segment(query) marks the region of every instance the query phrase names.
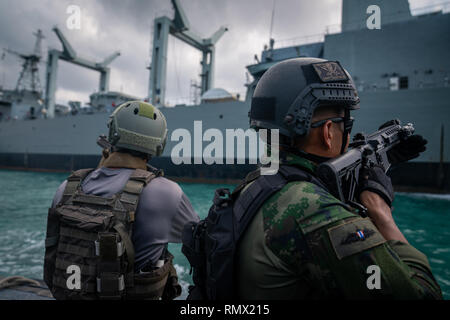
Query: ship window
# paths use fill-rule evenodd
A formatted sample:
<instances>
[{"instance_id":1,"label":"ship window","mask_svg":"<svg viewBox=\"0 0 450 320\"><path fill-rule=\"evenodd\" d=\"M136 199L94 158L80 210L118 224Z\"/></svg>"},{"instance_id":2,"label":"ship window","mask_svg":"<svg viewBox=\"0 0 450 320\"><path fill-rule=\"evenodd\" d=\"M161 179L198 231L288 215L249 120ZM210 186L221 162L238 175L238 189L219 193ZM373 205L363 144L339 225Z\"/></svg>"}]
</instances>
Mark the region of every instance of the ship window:
<instances>
[{"instance_id":1,"label":"ship window","mask_svg":"<svg viewBox=\"0 0 450 320\"><path fill-rule=\"evenodd\" d=\"M391 91L397 91L399 88L399 78L397 77L391 77L389 80L389 87Z\"/></svg>"},{"instance_id":2,"label":"ship window","mask_svg":"<svg viewBox=\"0 0 450 320\"><path fill-rule=\"evenodd\" d=\"M400 77L399 82L399 89L407 89L408 87L408 77L406 76L402 76L404 77Z\"/></svg>"}]
</instances>

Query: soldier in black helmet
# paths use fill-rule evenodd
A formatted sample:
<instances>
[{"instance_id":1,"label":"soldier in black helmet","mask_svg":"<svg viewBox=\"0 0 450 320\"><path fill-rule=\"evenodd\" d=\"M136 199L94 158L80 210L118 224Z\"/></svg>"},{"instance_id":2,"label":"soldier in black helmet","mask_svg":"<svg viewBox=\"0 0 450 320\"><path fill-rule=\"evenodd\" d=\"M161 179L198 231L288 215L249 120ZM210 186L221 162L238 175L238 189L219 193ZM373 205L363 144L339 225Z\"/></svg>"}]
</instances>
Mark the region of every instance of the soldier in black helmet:
<instances>
[{"instance_id":1,"label":"soldier in black helmet","mask_svg":"<svg viewBox=\"0 0 450 320\"><path fill-rule=\"evenodd\" d=\"M410 245L394 221L391 210L394 194L390 179L381 168L373 167L364 180L360 181L358 190L360 202L368 209L368 218L361 218L347 205L338 200L327 190L326 181L318 181L314 171L319 163L343 154L347 150L353 121L350 112L359 108L359 99L351 77L338 62L312 58L297 58L281 62L272 67L262 76L255 90L249 115L251 128L278 129L280 134L280 174L302 177L285 184L283 188L268 198L258 210L238 244L236 257L237 296L242 299L313 299L330 298L367 299L383 298L398 299L442 299L441 291L433 276L426 256ZM397 163L413 159L425 150L426 140L416 134L390 151L391 162ZM241 190L239 198L245 196L247 188L256 180L246 179L252 181Z\"/></svg>"},{"instance_id":2,"label":"soldier in black helmet","mask_svg":"<svg viewBox=\"0 0 450 320\"><path fill-rule=\"evenodd\" d=\"M173 257L167 249L169 242L181 242L181 230L188 221L198 221L198 216L193 209L189 200L177 184L163 177L162 171L149 166L147 162L151 157L162 155L167 137L167 126L165 118L161 111L150 104L138 101L131 101L118 106L108 121L109 133L107 140L110 146L105 150L98 169L85 169L74 172L57 190L48 217L44 271L44 279L56 299L172 299L180 295L181 291L172 261Z\"/></svg>"}]
</instances>

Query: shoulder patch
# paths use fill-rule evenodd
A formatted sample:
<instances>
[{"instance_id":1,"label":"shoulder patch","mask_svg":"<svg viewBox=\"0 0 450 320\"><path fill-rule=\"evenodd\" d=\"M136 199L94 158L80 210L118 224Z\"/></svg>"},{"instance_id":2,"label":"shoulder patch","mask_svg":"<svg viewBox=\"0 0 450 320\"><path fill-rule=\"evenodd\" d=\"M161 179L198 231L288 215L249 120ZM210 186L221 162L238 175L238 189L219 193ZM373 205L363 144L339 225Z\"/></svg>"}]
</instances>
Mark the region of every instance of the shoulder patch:
<instances>
[{"instance_id":1,"label":"shoulder patch","mask_svg":"<svg viewBox=\"0 0 450 320\"><path fill-rule=\"evenodd\" d=\"M376 228L369 218L358 218L337 226L327 229L331 243L338 259L342 259L346 257L382 244L386 241Z\"/></svg>"}]
</instances>

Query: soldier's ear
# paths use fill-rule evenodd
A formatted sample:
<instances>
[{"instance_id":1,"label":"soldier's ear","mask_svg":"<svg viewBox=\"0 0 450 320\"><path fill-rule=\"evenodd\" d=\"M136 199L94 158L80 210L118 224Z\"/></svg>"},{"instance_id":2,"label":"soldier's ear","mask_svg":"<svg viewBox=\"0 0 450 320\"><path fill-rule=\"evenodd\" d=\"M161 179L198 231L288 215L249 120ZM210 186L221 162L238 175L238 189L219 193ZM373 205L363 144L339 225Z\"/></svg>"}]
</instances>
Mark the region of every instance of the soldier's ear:
<instances>
[{"instance_id":1,"label":"soldier's ear","mask_svg":"<svg viewBox=\"0 0 450 320\"><path fill-rule=\"evenodd\" d=\"M332 149L334 133L333 128L333 122L329 120L321 127L321 138L323 146L327 149L325 150L330 150Z\"/></svg>"}]
</instances>

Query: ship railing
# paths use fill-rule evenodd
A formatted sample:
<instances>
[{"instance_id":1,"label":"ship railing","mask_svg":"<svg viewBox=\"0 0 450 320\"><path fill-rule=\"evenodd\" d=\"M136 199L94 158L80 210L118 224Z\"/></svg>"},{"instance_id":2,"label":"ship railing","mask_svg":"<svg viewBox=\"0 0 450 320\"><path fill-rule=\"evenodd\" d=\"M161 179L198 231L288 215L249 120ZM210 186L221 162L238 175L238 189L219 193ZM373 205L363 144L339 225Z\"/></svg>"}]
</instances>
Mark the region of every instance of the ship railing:
<instances>
[{"instance_id":1,"label":"ship railing","mask_svg":"<svg viewBox=\"0 0 450 320\"><path fill-rule=\"evenodd\" d=\"M340 33L342 29L340 24L332 24L326 26L325 31L321 33L315 34L284 39L276 40L275 45L276 48L281 48L285 47L305 45L320 42L324 42L326 34L327 35Z\"/></svg>"}]
</instances>

